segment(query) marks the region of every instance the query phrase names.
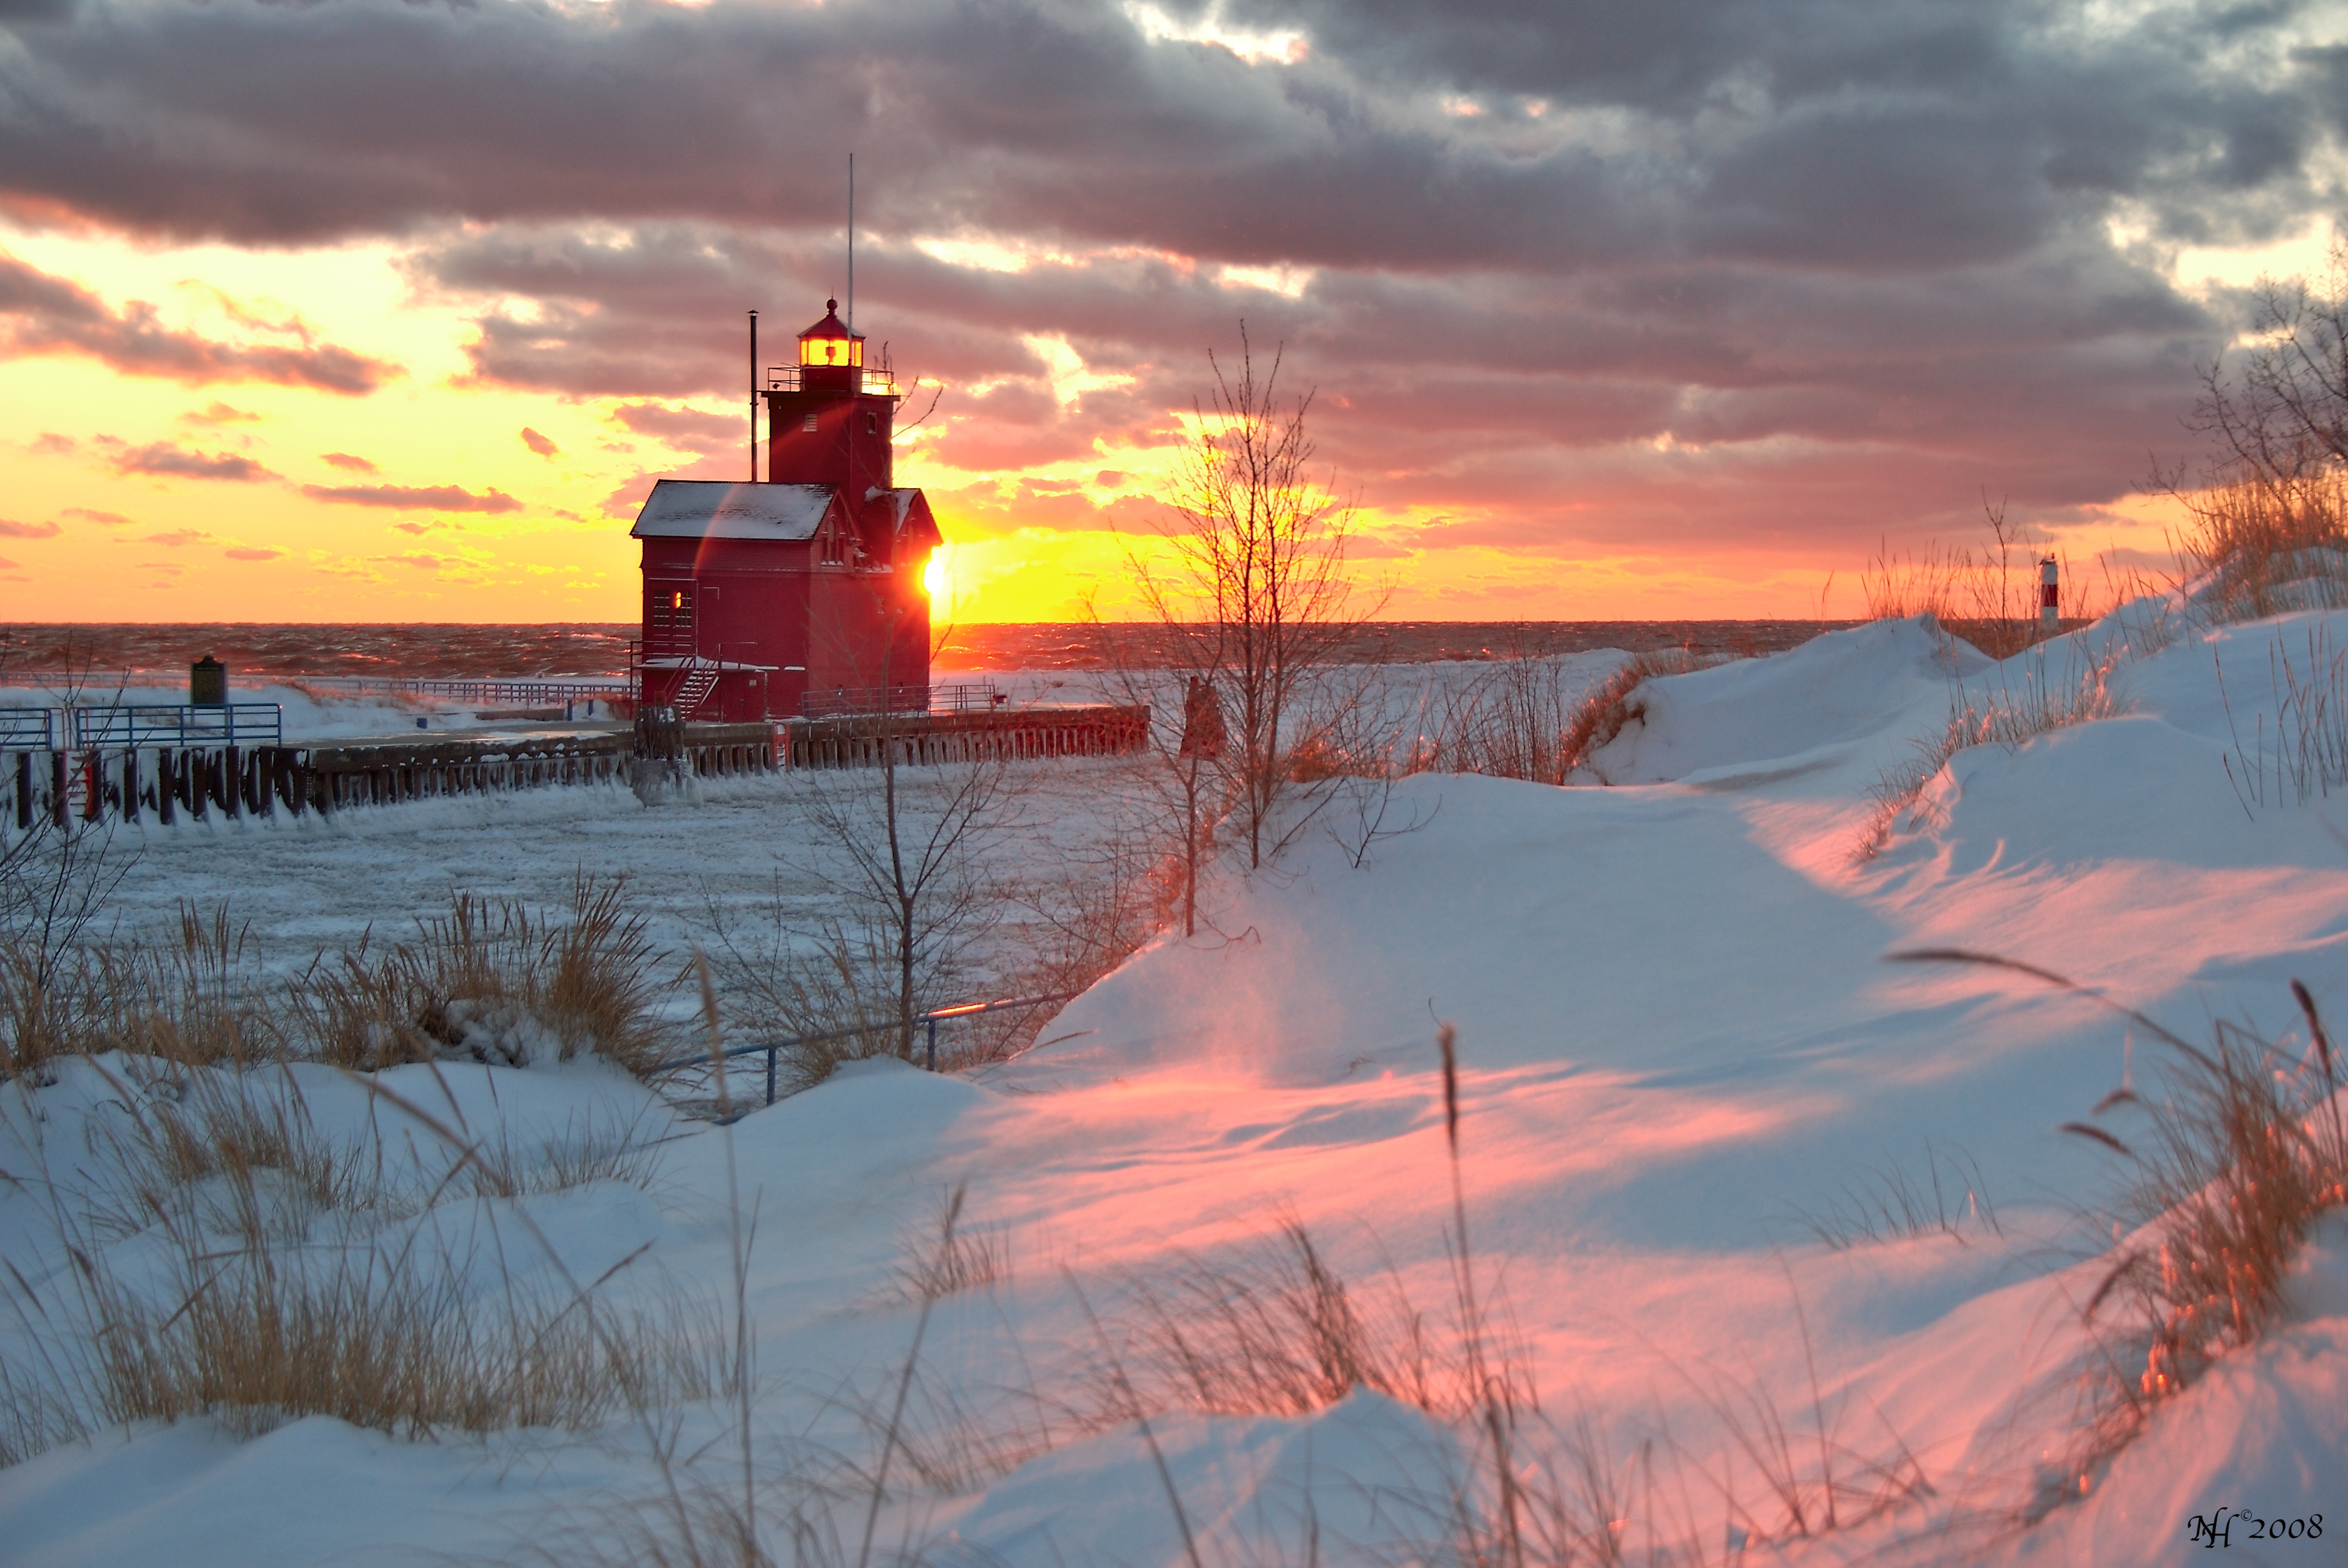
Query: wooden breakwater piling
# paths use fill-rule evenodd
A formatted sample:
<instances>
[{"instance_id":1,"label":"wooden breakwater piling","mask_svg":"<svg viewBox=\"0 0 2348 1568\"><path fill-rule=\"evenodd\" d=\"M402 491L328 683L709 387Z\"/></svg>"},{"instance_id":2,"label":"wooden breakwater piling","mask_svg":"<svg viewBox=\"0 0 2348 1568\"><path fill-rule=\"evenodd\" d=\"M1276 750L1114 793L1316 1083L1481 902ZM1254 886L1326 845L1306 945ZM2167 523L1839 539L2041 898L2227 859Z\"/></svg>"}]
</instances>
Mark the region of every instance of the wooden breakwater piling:
<instances>
[{"instance_id":1,"label":"wooden breakwater piling","mask_svg":"<svg viewBox=\"0 0 2348 1568\"><path fill-rule=\"evenodd\" d=\"M130 746L8 745L0 740L0 788L8 794L6 817L18 830L111 820L170 825L183 818L265 816L539 787L631 780L639 763L680 768L696 777L718 777L791 768L875 767L891 753L901 765L1098 755L1138 749L1148 741L1148 708L1070 705L725 724L638 723L634 729L469 738L368 740L308 746Z\"/></svg>"}]
</instances>

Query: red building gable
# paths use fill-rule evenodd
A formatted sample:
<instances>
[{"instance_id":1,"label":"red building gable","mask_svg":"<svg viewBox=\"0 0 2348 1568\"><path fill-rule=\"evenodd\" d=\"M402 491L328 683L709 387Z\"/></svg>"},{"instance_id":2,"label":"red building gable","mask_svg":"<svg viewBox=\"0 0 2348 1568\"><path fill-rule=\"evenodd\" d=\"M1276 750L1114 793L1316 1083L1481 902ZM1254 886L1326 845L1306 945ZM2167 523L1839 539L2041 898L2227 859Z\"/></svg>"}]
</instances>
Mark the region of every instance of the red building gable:
<instances>
[{"instance_id":1,"label":"red building gable","mask_svg":"<svg viewBox=\"0 0 2348 1568\"><path fill-rule=\"evenodd\" d=\"M864 339L849 333L829 304L826 317L799 336L799 364L769 370L763 379L769 435L765 478L750 482L659 480L631 531L642 543L644 701L678 707L682 718L739 721L876 706L926 707L930 624L923 572L941 538L922 491L893 487L891 436L899 394L888 375L863 367Z\"/></svg>"}]
</instances>

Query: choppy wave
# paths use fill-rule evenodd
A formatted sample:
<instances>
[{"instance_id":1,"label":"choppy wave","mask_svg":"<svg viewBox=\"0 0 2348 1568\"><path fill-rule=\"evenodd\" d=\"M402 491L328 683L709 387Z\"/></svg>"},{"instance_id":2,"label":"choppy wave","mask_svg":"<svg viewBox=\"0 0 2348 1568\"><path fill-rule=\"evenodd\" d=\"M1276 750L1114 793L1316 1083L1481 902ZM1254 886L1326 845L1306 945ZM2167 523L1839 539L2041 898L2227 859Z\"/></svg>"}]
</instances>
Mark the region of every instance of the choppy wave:
<instances>
[{"instance_id":1,"label":"choppy wave","mask_svg":"<svg viewBox=\"0 0 2348 1568\"><path fill-rule=\"evenodd\" d=\"M0 630L0 676L38 673L104 680L132 674L180 678L189 664L208 655L228 664L232 676L355 675L408 679L622 674L634 623L433 624L83 623L21 626ZM1839 623L1811 620L1399 621L1368 623L1342 633L1333 652L1341 662L1426 662L1560 654L1611 648L1634 651L1683 645L1702 653L1781 651ZM1182 635L1155 623L981 623L953 628L937 659L940 669L983 671L1164 667L1179 661Z\"/></svg>"}]
</instances>

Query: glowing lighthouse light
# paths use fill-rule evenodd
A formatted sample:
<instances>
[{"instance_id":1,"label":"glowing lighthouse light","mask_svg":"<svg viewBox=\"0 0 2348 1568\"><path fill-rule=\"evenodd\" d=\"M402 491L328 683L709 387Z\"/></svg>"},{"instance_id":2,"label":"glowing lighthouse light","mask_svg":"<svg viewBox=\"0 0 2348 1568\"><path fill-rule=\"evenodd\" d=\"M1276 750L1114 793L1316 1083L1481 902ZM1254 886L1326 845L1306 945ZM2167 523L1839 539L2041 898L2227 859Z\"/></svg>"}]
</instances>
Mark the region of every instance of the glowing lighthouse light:
<instances>
[{"instance_id":1,"label":"glowing lighthouse light","mask_svg":"<svg viewBox=\"0 0 2348 1568\"><path fill-rule=\"evenodd\" d=\"M852 333L837 316L838 301L827 300L827 315L799 336L799 364L803 367L858 368L862 366L865 339Z\"/></svg>"}]
</instances>

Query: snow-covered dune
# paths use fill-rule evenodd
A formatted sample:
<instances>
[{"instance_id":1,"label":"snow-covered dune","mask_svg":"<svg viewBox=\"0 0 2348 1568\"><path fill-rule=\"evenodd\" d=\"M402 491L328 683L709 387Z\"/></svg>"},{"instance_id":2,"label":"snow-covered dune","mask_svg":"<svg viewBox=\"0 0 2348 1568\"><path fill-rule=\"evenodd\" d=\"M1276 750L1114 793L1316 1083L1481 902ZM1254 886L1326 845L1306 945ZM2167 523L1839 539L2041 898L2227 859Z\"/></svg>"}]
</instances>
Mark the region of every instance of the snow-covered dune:
<instances>
[{"instance_id":1,"label":"snow-covered dune","mask_svg":"<svg viewBox=\"0 0 2348 1568\"><path fill-rule=\"evenodd\" d=\"M1856 628L1783 654L1651 682L1638 720L1594 760L1613 788L1426 775L1396 783L1365 855L1354 804L1340 801L1275 868L1218 867L1200 937L1163 936L1063 1011L1023 1060L961 1080L868 1063L722 1131L677 1122L653 1184L610 1195L609 1235L593 1235L593 1190L544 1199L585 1268L648 1240L646 1260L614 1287L647 1301L677 1286L727 1299L736 1214L757 1214L744 1288L766 1376L752 1422L767 1475L870 1446L921 1318L900 1277L951 1185L1010 1259L1008 1278L941 1301L922 1329L922 1387L960 1389L966 1416L996 1438L1098 1378L1135 1280L1250 1248L1290 1219L1307 1225L1365 1302L1391 1279L1446 1333L1453 1204L1437 1028L1456 1026L1461 1063L1460 1165L1472 1256L1554 1424L1663 1479L1624 1531L1633 1559L2163 1563L2199 1561L2191 1520L2227 1509L2348 1529L2348 1233L2334 1220L2302 1260L2283 1325L2171 1402L2080 1498L2049 1495L2075 1435L2071 1368L2110 1225L2111 1160L2061 1129L2124 1081L2156 1089L2162 1061L2114 1012L2019 973L1885 959L1909 948L1973 948L2054 970L2195 1038L2223 1017L2280 1043L2288 1071L2308 1045L2288 981L2348 1019L2348 842L2320 789L2302 804L2271 745L2285 713L2268 658L2334 633L2313 613L2177 640L2120 663L2107 626L1995 665L1915 621ZM0 1542L26 1563L407 1562L504 1553L663 1484L635 1430L398 1442L314 1418L240 1445L202 1423L110 1433L0 1472ZM1205 1562L1397 1562L1437 1539L1468 1435L1365 1390L1323 1411L1071 1423L994 1466L901 1476L873 1559L923 1542L938 1562L1179 1563L1187 1524ZM2107 666L2116 716L1956 754L1868 856L1877 785L1944 731L1952 707L2062 684ZM1735 1430L1773 1419L1843 1467L1843 1529L1795 1540ZM2253 1545L2238 1524L2232 1548L2270 1563L2333 1561L2332 1538ZM0 1195L7 1252L42 1258L29 1197ZM684 1415L680 1452L730 1453L716 1405ZM1911 1234L1858 1217L1902 1193L1932 1218ZM838 1521L852 1562L864 1503L854 1485ZM624 864L626 834L608 824L599 851ZM1905 1500L1860 1523L1862 1494Z\"/></svg>"}]
</instances>

